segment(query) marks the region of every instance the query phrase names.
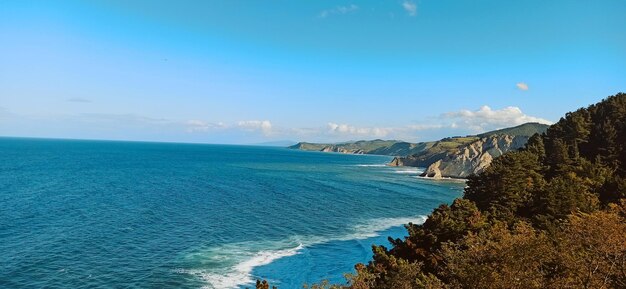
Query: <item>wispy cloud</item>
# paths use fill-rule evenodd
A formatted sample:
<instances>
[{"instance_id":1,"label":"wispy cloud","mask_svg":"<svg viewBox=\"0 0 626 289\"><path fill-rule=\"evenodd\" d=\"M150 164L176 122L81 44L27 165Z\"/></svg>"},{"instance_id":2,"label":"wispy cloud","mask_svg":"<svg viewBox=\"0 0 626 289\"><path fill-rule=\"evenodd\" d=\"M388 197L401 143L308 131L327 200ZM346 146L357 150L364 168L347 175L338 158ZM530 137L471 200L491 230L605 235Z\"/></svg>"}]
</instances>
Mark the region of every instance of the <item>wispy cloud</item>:
<instances>
[{"instance_id":1,"label":"wispy cloud","mask_svg":"<svg viewBox=\"0 0 626 289\"><path fill-rule=\"evenodd\" d=\"M272 134L272 125L270 121L266 120L248 120L246 121L239 121L237 124L238 127L244 130L251 131L258 131L262 132L265 136Z\"/></svg>"},{"instance_id":2,"label":"wispy cloud","mask_svg":"<svg viewBox=\"0 0 626 289\"><path fill-rule=\"evenodd\" d=\"M410 0L405 0L402 2L402 6L405 11L411 16L416 16L417 14L417 7L416 3Z\"/></svg>"},{"instance_id":3,"label":"wispy cloud","mask_svg":"<svg viewBox=\"0 0 626 289\"><path fill-rule=\"evenodd\" d=\"M380 127L376 126L361 126L343 123L329 122L326 127L283 130L278 131L308 139L333 141L341 141L359 139L371 139L378 138L408 140L409 141L435 139L452 135L474 134L518 125L529 122L536 122L550 125L551 121L541 118L528 115L522 112L520 108L511 106L495 110L485 105L476 110L467 109L445 113L438 116L433 116L420 122L405 125Z\"/></svg>"},{"instance_id":4,"label":"wispy cloud","mask_svg":"<svg viewBox=\"0 0 626 289\"><path fill-rule=\"evenodd\" d=\"M198 120L190 120L185 123L187 127L187 132L207 132L211 130L227 128L227 127L224 123L220 122L216 123L212 123L204 121Z\"/></svg>"},{"instance_id":5,"label":"wispy cloud","mask_svg":"<svg viewBox=\"0 0 626 289\"><path fill-rule=\"evenodd\" d=\"M83 103L91 103L92 101L88 99L84 98L76 97L72 97L74 98L68 98L67 100L68 102Z\"/></svg>"},{"instance_id":6,"label":"wispy cloud","mask_svg":"<svg viewBox=\"0 0 626 289\"><path fill-rule=\"evenodd\" d=\"M354 12L358 10L359 8L357 5L353 4L345 6L339 6L329 9L321 11L318 16L321 18L325 18L329 16L334 15L346 14Z\"/></svg>"},{"instance_id":7,"label":"wispy cloud","mask_svg":"<svg viewBox=\"0 0 626 289\"><path fill-rule=\"evenodd\" d=\"M523 82L518 82L517 84L516 82L516 86L519 90L526 91L530 88L529 87L528 84L527 84Z\"/></svg>"},{"instance_id":8,"label":"wispy cloud","mask_svg":"<svg viewBox=\"0 0 626 289\"><path fill-rule=\"evenodd\" d=\"M361 139L392 139L410 141L421 141L434 140L453 135L475 134L530 122L550 124L549 120L525 114L519 107L511 106L495 110L486 105L474 110L464 109L436 115L424 116L423 120L402 124L382 126L369 124L365 125L332 121L312 127L301 127L276 125L269 120L247 120L228 122L207 121L200 119L185 120L153 117L134 114L89 113L65 115L29 115L25 116L11 114L0 107L0 125L12 122L15 127L33 126L44 122L51 130L69 128L90 131L90 137L118 137L119 132L131 133L135 136L144 136L159 137L166 132L174 134L186 132L182 137L197 140L217 140L230 137L260 141L283 139L292 139L302 141L327 142L336 142ZM74 136L74 132L68 131L68 135Z\"/></svg>"},{"instance_id":9,"label":"wispy cloud","mask_svg":"<svg viewBox=\"0 0 626 289\"><path fill-rule=\"evenodd\" d=\"M70 115L66 116L67 119L71 119L83 121L88 122L103 122L126 124L170 124L175 122L169 119L161 118L157 118L129 113L129 114L102 113L82 113L77 115Z\"/></svg>"},{"instance_id":10,"label":"wispy cloud","mask_svg":"<svg viewBox=\"0 0 626 289\"><path fill-rule=\"evenodd\" d=\"M328 132L332 134L338 134L354 136L387 137L393 129L392 128L370 127L358 127L346 124L339 124L331 122L327 124Z\"/></svg>"}]
</instances>

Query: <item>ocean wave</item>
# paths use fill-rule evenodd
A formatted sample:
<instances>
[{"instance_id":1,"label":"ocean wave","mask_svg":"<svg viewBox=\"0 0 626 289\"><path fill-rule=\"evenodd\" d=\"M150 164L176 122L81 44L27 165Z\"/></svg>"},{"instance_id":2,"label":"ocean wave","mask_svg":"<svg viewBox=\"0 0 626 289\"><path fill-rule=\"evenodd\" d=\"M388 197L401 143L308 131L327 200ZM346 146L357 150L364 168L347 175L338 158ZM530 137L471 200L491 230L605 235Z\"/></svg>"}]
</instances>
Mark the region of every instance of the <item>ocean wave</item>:
<instances>
[{"instance_id":1,"label":"ocean wave","mask_svg":"<svg viewBox=\"0 0 626 289\"><path fill-rule=\"evenodd\" d=\"M301 249L305 247L301 244L291 248L271 250L263 250L255 252L250 247L246 248L244 244L239 243L235 245L216 247L202 253L206 258L205 262L212 263L233 263L233 265L221 270L207 270L203 269L185 270L178 270L177 273L190 274L196 276L202 279L207 284L202 288L209 289L218 289L237 288L242 285L251 284L255 281L251 273L255 267L266 265L278 259L298 254Z\"/></svg>"},{"instance_id":2,"label":"ocean wave","mask_svg":"<svg viewBox=\"0 0 626 289\"><path fill-rule=\"evenodd\" d=\"M353 166L364 167L385 167L388 165L386 164L358 164Z\"/></svg>"},{"instance_id":3,"label":"ocean wave","mask_svg":"<svg viewBox=\"0 0 626 289\"><path fill-rule=\"evenodd\" d=\"M426 220L427 216L419 216L415 217L381 218L362 221L348 229L346 234L338 237L308 236L293 236L285 240L274 242L242 242L209 248L186 256L202 264L220 268L214 269L197 269L187 270L183 269L177 270L178 273L193 275L202 279L207 284L202 288L209 289L234 289L244 285L252 285L256 279L252 272L257 267L267 265L281 258L297 255L304 249L311 246L337 241L361 240L379 236L383 231L409 223L420 224Z\"/></svg>"},{"instance_id":4,"label":"ocean wave","mask_svg":"<svg viewBox=\"0 0 626 289\"><path fill-rule=\"evenodd\" d=\"M418 175L423 173L424 172L423 170L415 169L398 169L393 171L396 173L401 174L418 174Z\"/></svg>"},{"instance_id":5,"label":"ocean wave","mask_svg":"<svg viewBox=\"0 0 626 289\"><path fill-rule=\"evenodd\" d=\"M410 223L416 224L420 224L424 222L428 218L425 216L419 216L415 217L386 218L375 219L362 223L356 225L352 227L353 233L346 236L344 240L360 239L364 239L371 238L379 236L381 232L396 227L404 225Z\"/></svg>"}]
</instances>

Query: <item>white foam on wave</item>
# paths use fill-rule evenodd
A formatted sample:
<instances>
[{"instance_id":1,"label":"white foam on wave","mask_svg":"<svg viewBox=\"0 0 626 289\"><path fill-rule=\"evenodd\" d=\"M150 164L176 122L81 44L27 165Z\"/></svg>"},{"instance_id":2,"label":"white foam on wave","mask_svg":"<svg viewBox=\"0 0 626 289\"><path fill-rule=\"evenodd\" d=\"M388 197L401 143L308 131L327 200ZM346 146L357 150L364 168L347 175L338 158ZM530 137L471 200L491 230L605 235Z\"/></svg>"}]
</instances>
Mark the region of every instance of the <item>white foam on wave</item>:
<instances>
[{"instance_id":1,"label":"white foam on wave","mask_svg":"<svg viewBox=\"0 0 626 289\"><path fill-rule=\"evenodd\" d=\"M176 270L178 273L194 275L202 279L206 284L203 288L210 289L234 289L244 285L253 284L256 279L252 274L254 268L269 264L281 258L292 256L298 254L306 247L336 241L361 240L376 237L386 230L409 223L420 224L426 220L426 216L418 216L416 217L386 218L373 219L360 222L347 230L347 234L336 237L308 236L293 236L287 240L276 242L259 243L243 242L215 247L189 255L190 259L205 258L201 263L216 264L222 264L226 267L219 270L213 269ZM257 251L253 248L271 248Z\"/></svg>"},{"instance_id":2,"label":"white foam on wave","mask_svg":"<svg viewBox=\"0 0 626 289\"><path fill-rule=\"evenodd\" d=\"M401 174L416 174L418 175L423 173L423 170L415 169L398 169L393 171L396 173Z\"/></svg>"},{"instance_id":3,"label":"white foam on wave","mask_svg":"<svg viewBox=\"0 0 626 289\"><path fill-rule=\"evenodd\" d=\"M386 164L358 164L354 166L363 167L385 167L388 165Z\"/></svg>"},{"instance_id":4,"label":"white foam on wave","mask_svg":"<svg viewBox=\"0 0 626 289\"><path fill-rule=\"evenodd\" d=\"M202 288L209 289L226 289L237 288L242 285L251 284L255 281L251 273L255 267L266 265L280 258L296 255L304 246L300 244L292 248L271 250L263 250L255 252L251 247L244 247L251 244L240 243L211 248L199 254L205 255L206 262L211 263L235 263L224 270L207 270L203 269L187 270L177 270L178 273L189 274L194 275L202 279L207 284Z\"/></svg>"},{"instance_id":5,"label":"white foam on wave","mask_svg":"<svg viewBox=\"0 0 626 289\"><path fill-rule=\"evenodd\" d=\"M419 216L415 217L386 218L373 219L366 222L360 223L353 226L353 233L345 237L346 240L355 239L365 239L379 236L381 232L385 231L392 228L404 225L409 223L418 224L422 224L428 218L425 216Z\"/></svg>"}]
</instances>

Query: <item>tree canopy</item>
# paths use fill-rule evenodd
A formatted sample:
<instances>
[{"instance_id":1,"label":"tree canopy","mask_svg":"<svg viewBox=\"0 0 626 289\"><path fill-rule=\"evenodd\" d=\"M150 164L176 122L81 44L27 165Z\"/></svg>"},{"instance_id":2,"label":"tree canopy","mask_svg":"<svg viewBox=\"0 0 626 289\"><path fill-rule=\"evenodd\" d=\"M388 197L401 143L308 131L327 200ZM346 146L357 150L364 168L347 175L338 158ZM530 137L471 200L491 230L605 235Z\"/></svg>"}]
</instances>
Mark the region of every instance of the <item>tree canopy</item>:
<instances>
[{"instance_id":1,"label":"tree canopy","mask_svg":"<svg viewBox=\"0 0 626 289\"><path fill-rule=\"evenodd\" d=\"M433 211L424 224L406 224L408 235L402 239L389 239L391 247L373 246L374 258L367 264L356 264L356 274L349 275L346 285L333 285L333 288L355 289L440 288L626 288L626 94L619 93L591 106L568 113L544 133L533 135L524 149L507 153L496 159L482 174L469 177L463 197L456 200L450 205L442 205Z\"/></svg>"}]
</instances>

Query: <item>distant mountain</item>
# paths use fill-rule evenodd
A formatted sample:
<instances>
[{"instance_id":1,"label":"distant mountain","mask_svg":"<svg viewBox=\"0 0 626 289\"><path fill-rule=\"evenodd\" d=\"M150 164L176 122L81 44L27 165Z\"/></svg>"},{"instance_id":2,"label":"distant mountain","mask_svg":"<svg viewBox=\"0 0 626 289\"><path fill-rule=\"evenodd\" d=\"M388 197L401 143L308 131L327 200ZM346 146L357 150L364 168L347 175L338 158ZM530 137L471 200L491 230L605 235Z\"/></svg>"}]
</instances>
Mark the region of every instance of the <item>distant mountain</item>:
<instances>
[{"instance_id":1,"label":"distant mountain","mask_svg":"<svg viewBox=\"0 0 626 289\"><path fill-rule=\"evenodd\" d=\"M325 144L301 142L288 148L312 151L335 152L351 154L376 154L372 152L380 152L378 154L386 154L384 149L399 150L402 146L394 149L390 149L395 145L400 144L405 142L393 140L385 140L378 139L374 140L368 141L363 140L354 142L331 144ZM410 143L406 143L406 148L410 147Z\"/></svg>"},{"instance_id":2,"label":"distant mountain","mask_svg":"<svg viewBox=\"0 0 626 289\"><path fill-rule=\"evenodd\" d=\"M472 174L477 174L483 171L490 164L492 159L503 154L508 151L522 148L532 135L545 133L549 125L535 123L528 123L517 126L488 132L476 135L448 137L438 141L414 143L392 140L383 140L361 141L333 144L306 143L302 142L288 148L313 151L334 152L352 154L371 154L396 156L389 165L394 166L411 166L427 168L423 176L436 177L447 177L464 178Z\"/></svg>"}]
</instances>

